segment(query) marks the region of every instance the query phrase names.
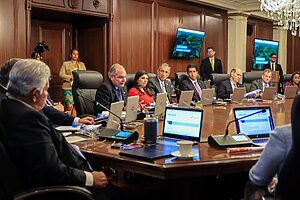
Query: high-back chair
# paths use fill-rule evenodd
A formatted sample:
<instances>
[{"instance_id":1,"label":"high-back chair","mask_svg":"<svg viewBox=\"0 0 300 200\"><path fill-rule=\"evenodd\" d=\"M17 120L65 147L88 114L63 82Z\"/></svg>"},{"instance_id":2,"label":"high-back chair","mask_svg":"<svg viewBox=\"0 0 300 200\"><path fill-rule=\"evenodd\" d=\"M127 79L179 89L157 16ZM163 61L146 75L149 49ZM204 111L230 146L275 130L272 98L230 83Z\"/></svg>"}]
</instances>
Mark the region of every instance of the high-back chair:
<instances>
[{"instance_id":1,"label":"high-back chair","mask_svg":"<svg viewBox=\"0 0 300 200\"><path fill-rule=\"evenodd\" d=\"M263 71L256 71L252 72L245 72L244 71L243 76L242 78L243 84L246 88L246 92L250 92L250 88L251 84L254 80L261 79Z\"/></svg>"},{"instance_id":2,"label":"high-back chair","mask_svg":"<svg viewBox=\"0 0 300 200\"><path fill-rule=\"evenodd\" d=\"M127 88L127 90L130 90L133 86L134 88L134 79L135 75L134 73L130 73L126 75L126 82L125 84ZM156 74L154 73L148 73L148 75L149 79L156 76Z\"/></svg>"},{"instance_id":3,"label":"high-back chair","mask_svg":"<svg viewBox=\"0 0 300 200\"><path fill-rule=\"evenodd\" d=\"M93 115L94 113L94 104L95 96L96 92L100 85L103 81L103 75L99 72L90 70L82 71L78 70L80 71L73 71L73 75L74 79L72 87L72 90L75 106L78 116L85 115L83 114Z\"/></svg>"},{"instance_id":4,"label":"high-back chair","mask_svg":"<svg viewBox=\"0 0 300 200\"><path fill-rule=\"evenodd\" d=\"M284 74L283 77L284 77L283 80L284 82L282 83L285 83L292 80L291 79L292 74Z\"/></svg>"},{"instance_id":5,"label":"high-back chair","mask_svg":"<svg viewBox=\"0 0 300 200\"><path fill-rule=\"evenodd\" d=\"M221 82L230 78L230 74L225 74L215 73L210 74L212 75L212 84L211 84L214 89L215 87L215 91L217 94L219 86Z\"/></svg>"}]
</instances>

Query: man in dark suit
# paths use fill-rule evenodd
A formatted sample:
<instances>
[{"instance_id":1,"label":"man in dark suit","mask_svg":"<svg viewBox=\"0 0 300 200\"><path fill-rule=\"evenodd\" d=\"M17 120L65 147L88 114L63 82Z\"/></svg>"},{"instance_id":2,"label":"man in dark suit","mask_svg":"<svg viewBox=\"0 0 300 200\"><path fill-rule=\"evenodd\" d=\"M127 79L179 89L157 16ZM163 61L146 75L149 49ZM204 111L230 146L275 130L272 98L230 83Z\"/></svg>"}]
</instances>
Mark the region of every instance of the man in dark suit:
<instances>
[{"instance_id":1,"label":"man in dark suit","mask_svg":"<svg viewBox=\"0 0 300 200\"><path fill-rule=\"evenodd\" d=\"M260 90L262 92L258 92L255 97L261 97L263 93L265 87L274 87L274 85L271 81L272 77L272 71L270 69L266 69L263 71L262 78L260 79L255 80L251 83L250 90L251 91L256 91Z\"/></svg>"},{"instance_id":2,"label":"man in dark suit","mask_svg":"<svg viewBox=\"0 0 300 200\"><path fill-rule=\"evenodd\" d=\"M195 102L197 102L201 100L202 90L203 89L207 88L206 87L205 83L198 78L198 72L195 64L189 64L187 67L187 69L188 79L185 80L180 84L179 88L181 91L194 90L194 92L192 100Z\"/></svg>"},{"instance_id":3,"label":"man in dark suit","mask_svg":"<svg viewBox=\"0 0 300 200\"><path fill-rule=\"evenodd\" d=\"M86 186L95 188L99 188L102 190L93 190L95 198L107 199L111 195L115 195L116 193L111 194L111 184L108 188L108 181L106 175L100 171L92 171L88 163L80 152L79 148L69 144L61 133L56 131L49 119L39 112L44 106L47 98L49 85L50 71L49 67L43 62L31 59L24 59L17 62L11 70L7 89L8 93L8 98L2 101L0 107L1 138L8 151L10 156L20 172L20 177L26 189L31 189L36 187L56 185L71 185Z\"/></svg>"},{"instance_id":4,"label":"man in dark suit","mask_svg":"<svg viewBox=\"0 0 300 200\"><path fill-rule=\"evenodd\" d=\"M263 69L271 69L271 71L277 71L279 72L279 76L278 91L279 93L283 93L283 88L284 80L283 71L281 65L277 63L277 57L276 53L272 53L270 54L269 63L265 64Z\"/></svg>"},{"instance_id":5,"label":"man in dark suit","mask_svg":"<svg viewBox=\"0 0 300 200\"><path fill-rule=\"evenodd\" d=\"M150 78L148 83L148 87L150 90L152 94L154 99L156 99L157 93L167 93L169 103L173 103L172 95L173 91L173 88L171 82L168 80L166 79L169 77L171 68L170 67L167 63L164 63L160 65L157 71L157 76L155 77Z\"/></svg>"},{"instance_id":6,"label":"man in dark suit","mask_svg":"<svg viewBox=\"0 0 300 200\"><path fill-rule=\"evenodd\" d=\"M50 119L53 124L58 125L62 125L68 126L72 125L73 122L80 123L88 124L92 124L94 120L93 118L88 116L83 118L75 117L72 116L68 114L58 110L51 105L45 104L45 105L42 110L43 114ZM19 58L12 58L8 60L2 65L2 66L0 70L0 99L6 99L7 86L9 77L9 73L16 62L20 60ZM49 94L47 98L50 98Z\"/></svg>"},{"instance_id":7,"label":"man in dark suit","mask_svg":"<svg viewBox=\"0 0 300 200\"><path fill-rule=\"evenodd\" d=\"M242 71L238 68L233 68L230 73L230 79L226 80L225 80L221 82L217 92L217 98L226 99L231 99L232 96L235 88L238 87L242 87L242 84L239 83L240 77L241 79Z\"/></svg>"},{"instance_id":8,"label":"man in dark suit","mask_svg":"<svg viewBox=\"0 0 300 200\"><path fill-rule=\"evenodd\" d=\"M211 74L214 73L222 73L222 64L220 59L216 58L215 57L215 51L213 47L208 47L207 50L208 57L204 59L201 61L200 70L200 74L203 81L205 80L209 80L214 81L211 79L213 79Z\"/></svg>"},{"instance_id":9,"label":"man in dark suit","mask_svg":"<svg viewBox=\"0 0 300 200\"><path fill-rule=\"evenodd\" d=\"M94 106L95 114L100 113L106 110L101 107L96 104L99 103L106 107L106 108L110 109L110 107L111 103L119 101L124 100L126 105L128 95L126 85L125 86L126 80L126 71L124 67L122 65L118 64L113 64L110 68L108 72L108 74L109 80L106 81L101 84L97 90L95 97L95 101L96 103Z\"/></svg>"}]
</instances>

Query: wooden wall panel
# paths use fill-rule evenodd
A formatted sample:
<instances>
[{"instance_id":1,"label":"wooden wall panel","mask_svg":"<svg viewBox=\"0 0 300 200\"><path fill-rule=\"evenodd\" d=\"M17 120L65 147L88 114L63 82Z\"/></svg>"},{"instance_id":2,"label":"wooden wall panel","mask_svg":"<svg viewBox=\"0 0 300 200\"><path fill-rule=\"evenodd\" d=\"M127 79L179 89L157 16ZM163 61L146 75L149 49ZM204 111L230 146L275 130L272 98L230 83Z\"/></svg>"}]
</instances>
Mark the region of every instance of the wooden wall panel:
<instances>
[{"instance_id":1,"label":"wooden wall panel","mask_svg":"<svg viewBox=\"0 0 300 200\"><path fill-rule=\"evenodd\" d=\"M296 71L300 71L300 37L298 36L292 36L290 31L288 31L287 36L287 63L286 70L287 68L287 73L292 73Z\"/></svg>"},{"instance_id":2,"label":"wooden wall panel","mask_svg":"<svg viewBox=\"0 0 300 200\"><path fill-rule=\"evenodd\" d=\"M247 35L246 48L246 71L250 71L252 70L253 58L253 47L254 49L253 42L254 38L259 38L263 39L272 40L273 38L273 22L271 21L266 21L264 20L251 17L249 17L248 20L248 25L252 25L253 29L253 31L251 35Z\"/></svg>"},{"instance_id":3,"label":"wooden wall panel","mask_svg":"<svg viewBox=\"0 0 300 200\"><path fill-rule=\"evenodd\" d=\"M139 69L143 69L147 71L151 71L152 61L152 36L153 32L152 27L152 13L152 3L150 2L143 3L143 2L127 0L118 0L118 9L117 13L115 13L113 29L114 33L112 55L113 57L112 62L115 63L117 62L123 65L126 69L128 73L135 73Z\"/></svg>"},{"instance_id":4,"label":"wooden wall panel","mask_svg":"<svg viewBox=\"0 0 300 200\"><path fill-rule=\"evenodd\" d=\"M24 58L26 55L26 28L25 30L26 25L25 8L25 4L23 0L1 0L0 3L0 66L8 59L14 57L19 57Z\"/></svg>"},{"instance_id":5,"label":"wooden wall panel","mask_svg":"<svg viewBox=\"0 0 300 200\"><path fill-rule=\"evenodd\" d=\"M158 35L157 42L157 52L158 62L156 68L162 63L167 62L172 68L172 72L171 76L173 76L175 71L186 71L186 66L190 63L199 64L199 59L180 59L171 57L171 53L175 40L176 32L178 27L187 28L196 30L200 30L200 15L195 13L187 12L175 9L162 6L158 6L158 22L157 37ZM154 72L157 70L153 70Z\"/></svg>"}]
</instances>

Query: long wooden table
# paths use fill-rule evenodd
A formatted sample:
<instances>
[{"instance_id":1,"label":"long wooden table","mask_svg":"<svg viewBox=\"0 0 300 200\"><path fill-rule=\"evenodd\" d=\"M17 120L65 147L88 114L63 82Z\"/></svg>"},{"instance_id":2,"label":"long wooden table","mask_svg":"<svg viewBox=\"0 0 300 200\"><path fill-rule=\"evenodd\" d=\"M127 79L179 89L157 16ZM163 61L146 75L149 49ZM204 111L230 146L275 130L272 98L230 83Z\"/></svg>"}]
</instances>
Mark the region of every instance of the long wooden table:
<instances>
[{"instance_id":1,"label":"long wooden table","mask_svg":"<svg viewBox=\"0 0 300 200\"><path fill-rule=\"evenodd\" d=\"M212 134L224 134L225 128L228 122L234 118L232 110L233 107L254 106L270 106L272 111L273 119L276 127L278 126L290 123L290 111L293 100L288 99L284 101L262 102L246 102L239 104L229 104L225 106L203 106L204 114L202 133L202 141L192 149L200 154L192 160L179 160L171 156L159 159L152 162L131 158L119 156L119 150L110 148L111 142L101 142L99 141L95 143L90 141L82 142L78 143L88 160L94 163L112 167L117 170L127 171L162 180L177 180L181 180L179 185L178 183L175 188L179 187L186 187L186 181L199 177L212 176L217 176L221 174L231 174L244 172L247 173L260 156L260 153L236 154L229 154L224 150L210 148L206 141L208 136ZM230 133L236 133L236 129L233 123L229 128ZM143 126L138 128L141 137L143 133ZM159 132L161 132L162 126L162 121L159 124Z\"/></svg>"}]
</instances>

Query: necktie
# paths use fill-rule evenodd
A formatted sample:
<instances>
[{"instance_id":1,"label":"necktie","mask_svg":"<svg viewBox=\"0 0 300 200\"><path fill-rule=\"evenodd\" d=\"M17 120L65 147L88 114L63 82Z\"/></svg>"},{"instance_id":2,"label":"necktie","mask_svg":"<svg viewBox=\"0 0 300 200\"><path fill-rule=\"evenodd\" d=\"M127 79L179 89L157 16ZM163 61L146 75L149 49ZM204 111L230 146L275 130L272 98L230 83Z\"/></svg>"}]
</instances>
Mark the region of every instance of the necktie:
<instances>
[{"instance_id":1,"label":"necktie","mask_svg":"<svg viewBox=\"0 0 300 200\"><path fill-rule=\"evenodd\" d=\"M165 85L164 82L161 82L161 88L163 93L166 93Z\"/></svg>"},{"instance_id":2,"label":"necktie","mask_svg":"<svg viewBox=\"0 0 300 200\"><path fill-rule=\"evenodd\" d=\"M212 71L214 71L214 58L210 58L210 62L212 67Z\"/></svg>"},{"instance_id":3,"label":"necktie","mask_svg":"<svg viewBox=\"0 0 300 200\"><path fill-rule=\"evenodd\" d=\"M272 71L275 71L275 63L272 63Z\"/></svg>"},{"instance_id":4,"label":"necktie","mask_svg":"<svg viewBox=\"0 0 300 200\"><path fill-rule=\"evenodd\" d=\"M201 98L202 92L202 91L199 85L196 81L194 81L194 85L200 98Z\"/></svg>"},{"instance_id":5,"label":"necktie","mask_svg":"<svg viewBox=\"0 0 300 200\"><path fill-rule=\"evenodd\" d=\"M117 92L118 100L121 101L123 100L122 93L121 89L119 88L118 87Z\"/></svg>"},{"instance_id":6,"label":"necktie","mask_svg":"<svg viewBox=\"0 0 300 200\"><path fill-rule=\"evenodd\" d=\"M86 158L82 153L77 145L71 144L68 145L70 146L72 150L75 150L73 152L85 160L86 160L87 163L89 168L91 169L89 170L93 170L89 163L86 159Z\"/></svg>"}]
</instances>

